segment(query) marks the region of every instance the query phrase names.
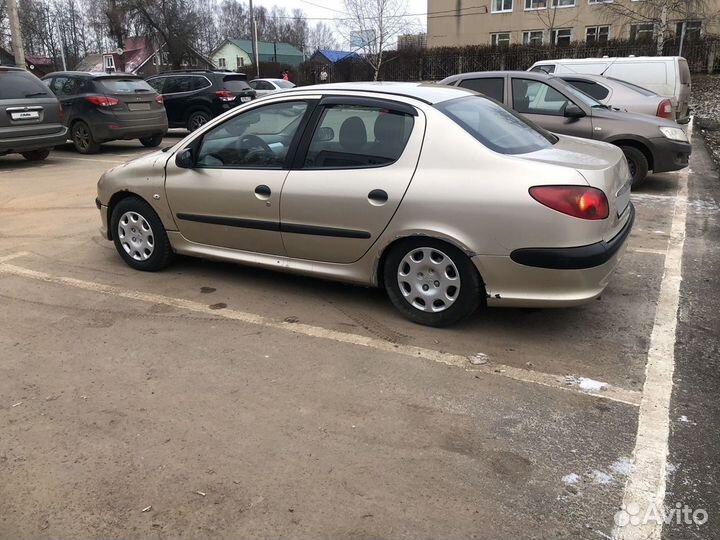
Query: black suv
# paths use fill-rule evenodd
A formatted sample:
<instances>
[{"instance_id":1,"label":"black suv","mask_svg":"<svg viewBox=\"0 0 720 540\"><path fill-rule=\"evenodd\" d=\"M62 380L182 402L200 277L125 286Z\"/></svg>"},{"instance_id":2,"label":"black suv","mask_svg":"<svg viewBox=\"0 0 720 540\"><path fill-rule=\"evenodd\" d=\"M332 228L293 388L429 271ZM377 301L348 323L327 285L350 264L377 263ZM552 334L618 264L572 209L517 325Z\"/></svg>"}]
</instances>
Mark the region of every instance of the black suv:
<instances>
[{"instance_id":1,"label":"black suv","mask_svg":"<svg viewBox=\"0 0 720 540\"><path fill-rule=\"evenodd\" d=\"M65 112L65 123L70 131L70 136L78 152L86 154L99 152L100 143L115 140L126 140L138 138L145 147L154 147L159 145L168 128L167 119L161 97L141 77L124 73L110 74L67 71L48 74L42 80L57 96Z\"/></svg>"},{"instance_id":2,"label":"black suv","mask_svg":"<svg viewBox=\"0 0 720 540\"><path fill-rule=\"evenodd\" d=\"M257 94L249 85L245 74L226 71L196 70L167 71L157 76L148 77L147 81L155 90L163 96L170 126L186 128L192 132L213 118L240 104L253 100Z\"/></svg>"},{"instance_id":3,"label":"black suv","mask_svg":"<svg viewBox=\"0 0 720 540\"><path fill-rule=\"evenodd\" d=\"M0 66L0 156L17 152L30 161L38 161L46 158L54 146L64 144L67 139L67 130L62 122L63 111L56 97L33 75L19 68Z\"/></svg>"}]
</instances>

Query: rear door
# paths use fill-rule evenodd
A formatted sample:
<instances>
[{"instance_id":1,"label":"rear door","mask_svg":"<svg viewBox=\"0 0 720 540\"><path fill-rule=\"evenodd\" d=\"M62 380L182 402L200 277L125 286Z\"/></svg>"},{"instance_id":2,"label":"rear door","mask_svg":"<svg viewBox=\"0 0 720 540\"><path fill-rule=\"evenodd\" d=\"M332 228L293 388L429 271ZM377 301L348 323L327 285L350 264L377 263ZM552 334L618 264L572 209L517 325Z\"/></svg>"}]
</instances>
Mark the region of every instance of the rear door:
<instances>
[{"instance_id":1,"label":"rear door","mask_svg":"<svg viewBox=\"0 0 720 540\"><path fill-rule=\"evenodd\" d=\"M478 92L501 103L505 103L505 77L486 77L484 78L471 78L462 80L458 85L458 86Z\"/></svg>"},{"instance_id":2,"label":"rear door","mask_svg":"<svg viewBox=\"0 0 720 540\"><path fill-rule=\"evenodd\" d=\"M194 84L194 78L189 76L177 75L165 77L163 88L163 92L164 104L169 121L176 124L184 124L186 120L186 116L189 111L187 106L189 99L196 90L195 89L198 85ZM210 80L202 76L202 82L208 86L211 86Z\"/></svg>"},{"instance_id":3,"label":"rear door","mask_svg":"<svg viewBox=\"0 0 720 540\"><path fill-rule=\"evenodd\" d=\"M540 126L552 132L556 133L587 138L593 138L591 117L587 116L580 118L571 118L565 117L565 111L569 105L577 105L562 93L543 81L527 79L519 77L512 77L511 88L511 108L520 113Z\"/></svg>"},{"instance_id":4,"label":"rear door","mask_svg":"<svg viewBox=\"0 0 720 540\"><path fill-rule=\"evenodd\" d=\"M381 99L345 97L325 97L315 113L310 127L298 152L298 158L283 187L281 206L281 223L282 237L288 256L293 258L340 263L351 263L361 258L384 231L398 207L415 172L424 137L425 121L423 114L408 104Z\"/></svg>"},{"instance_id":5,"label":"rear door","mask_svg":"<svg viewBox=\"0 0 720 540\"><path fill-rule=\"evenodd\" d=\"M58 101L48 88L35 76L23 71L7 70L0 69L0 148L2 148L2 139L12 139L53 134L63 129Z\"/></svg>"},{"instance_id":6,"label":"rear door","mask_svg":"<svg viewBox=\"0 0 720 540\"><path fill-rule=\"evenodd\" d=\"M678 101L675 113L678 121L685 122L689 116L689 105L691 93L691 74L687 62L685 58L677 58L677 68L678 86L679 90L678 95Z\"/></svg>"},{"instance_id":7,"label":"rear door","mask_svg":"<svg viewBox=\"0 0 720 540\"><path fill-rule=\"evenodd\" d=\"M141 129L145 127L152 128L163 124L166 120L164 105L157 98L158 94L147 82L138 77L118 76L114 77L100 77L91 82L98 93L117 100L117 104L110 106L121 128L134 128Z\"/></svg>"}]
</instances>

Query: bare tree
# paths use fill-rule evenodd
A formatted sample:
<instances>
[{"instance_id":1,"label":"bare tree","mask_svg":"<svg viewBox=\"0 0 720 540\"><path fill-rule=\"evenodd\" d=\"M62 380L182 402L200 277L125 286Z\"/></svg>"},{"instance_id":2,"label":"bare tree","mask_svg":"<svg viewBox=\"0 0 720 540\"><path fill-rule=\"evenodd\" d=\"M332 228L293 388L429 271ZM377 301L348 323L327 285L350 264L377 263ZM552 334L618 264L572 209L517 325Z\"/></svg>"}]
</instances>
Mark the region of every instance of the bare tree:
<instances>
[{"instance_id":1,"label":"bare tree","mask_svg":"<svg viewBox=\"0 0 720 540\"><path fill-rule=\"evenodd\" d=\"M374 71L373 80L377 80L384 60L384 54L396 37L402 32L407 33L412 23L408 18L407 0L344 0L347 16L338 20L338 26L341 34L359 49L363 51L366 60Z\"/></svg>"},{"instance_id":2,"label":"bare tree","mask_svg":"<svg viewBox=\"0 0 720 540\"><path fill-rule=\"evenodd\" d=\"M306 46L307 46L307 51L312 54L315 51L319 49L337 49L339 46L333 31L330 26L321 21L312 26L309 30Z\"/></svg>"},{"instance_id":3,"label":"bare tree","mask_svg":"<svg viewBox=\"0 0 720 540\"><path fill-rule=\"evenodd\" d=\"M198 20L195 2L191 0L133 0L132 7L136 15L146 24L148 28L156 33L165 44L169 59L173 69L179 69L190 53L189 46L194 42L198 35Z\"/></svg>"},{"instance_id":4,"label":"bare tree","mask_svg":"<svg viewBox=\"0 0 720 540\"><path fill-rule=\"evenodd\" d=\"M652 24L657 48L657 53L662 54L664 45L670 34L670 20L687 22L691 20L700 19L706 21L718 15L710 12L708 0L652 0L623 3L606 1L602 5L606 12L606 16L615 20L624 21L634 24Z\"/></svg>"}]
</instances>

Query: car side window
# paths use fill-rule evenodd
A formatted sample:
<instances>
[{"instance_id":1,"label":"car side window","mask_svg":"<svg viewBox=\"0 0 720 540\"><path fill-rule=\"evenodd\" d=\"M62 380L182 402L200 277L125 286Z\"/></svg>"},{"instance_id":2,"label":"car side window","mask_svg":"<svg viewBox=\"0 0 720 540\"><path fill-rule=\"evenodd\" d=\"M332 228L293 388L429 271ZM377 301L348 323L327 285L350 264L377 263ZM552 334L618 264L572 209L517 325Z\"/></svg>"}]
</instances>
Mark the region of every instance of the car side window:
<instances>
[{"instance_id":1,"label":"car side window","mask_svg":"<svg viewBox=\"0 0 720 540\"><path fill-rule=\"evenodd\" d=\"M550 74L554 73L555 69L555 65L539 65L534 67L529 71L536 72L541 72L545 73Z\"/></svg>"},{"instance_id":2,"label":"car side window","mask_svg":"<svg viewBox=\"0 0 720 540\"><path fill-rule=\"evenodd\" d=\"M196 166L202 168L225 169L223 168L282 169L294 137L308 108L308 103L303 101L288 101L255 108L237 115L211 130L204 135L197 155Z\"/></svg>"},{"instance_id":3,"label":"car side window","mask_svg":"<svg viewBox=\"0 0 720 540\"><path fill-rule=\"evenodd\" d=\"M256 89L263 90L274 90L274 86L270 83L266 81L259 81L258 84L258 88Z\"/></svg>"},{"instance_id":4,"label":"car side window","mask_svg":"<svg viewBox=\"0 0 720 540\"><path fill-rule=\"evenodd\" d=\"M164 85L165 78L160 77L160 78L151 79L147 81L150 86L154 89L155 89L157 93L162 94Z\"/></svg>"},{"instance_id":5,"label":"car side window","mask_svg":"<svg viewBox=\"0 0 720 540\"><path fill-rule=\"evenodd\" d=\"M459 86L465 88L481 93L500 102L504 102L504 78L478 78L476 79L466 79L461 82Z\"/></svg>"},{"instance_id":6,"label":"car side window","mask_svg":"<svg viewBox=\"0 0 720 540\"><path fill-rule=\"evenodd\" d=\"M600 101L606 98L609 94L609 90L603 86L595 82L582 80L570 79L564 79L569 83L576 88L581 91Z\"/></svg>"},{"instance_id":7,"label":"car side window","mask_svg":"<svg viewBox=\"0 0 720 540\"><path fill-rule=\"evenodd\" d=\"M341 105L325 108L312 138L305 160L304 169L332 169L377 167L392 164L400 158L406 146L413 128L414 120L412 115L369 106Z\"/></svg>"},{"instance_id":8,"label":"car side window","mask_svg":"<svg viewBox=\"0 0 720 540\"><path fill-rule=\"evenodd\" d=\"M174 77L170 77L166 79L163 93L168 94L187 92L192 90L192 82L191 77L180 77L176 76Z\"/></svg>"},{"instance_id":9,"label":"car side window","mask_svg":"<svg viewBox=\"0 0 720 540\"><path fill-rule=\"evenodd\" d=\"M58 76L53 78L50 88L57 97L62 97L70 95L66 93L66 91L70 78L66 76Z\"/></svg>"},{"instance_id":10,"label":"car side window","mask_svg":"<svg viewBox=\"0 0 720 540\"><path fill-rule=\"evenodd\" d=\"M196 77L190 77L190 90L199 90L212 86L205 77Z\"/></svg>"},{"instance_id":11,"label":"car side window","mask_svg":"<svg viewBox=\"0 0 720 540\"><path fill-rule=\"evenodd\" d=\"M563 116L566 108L570 102L565 96L544 82L525 79L513 78L512 83L512 94L513 109L520 113L556 116Z\"/></svg>"}]
</instances>

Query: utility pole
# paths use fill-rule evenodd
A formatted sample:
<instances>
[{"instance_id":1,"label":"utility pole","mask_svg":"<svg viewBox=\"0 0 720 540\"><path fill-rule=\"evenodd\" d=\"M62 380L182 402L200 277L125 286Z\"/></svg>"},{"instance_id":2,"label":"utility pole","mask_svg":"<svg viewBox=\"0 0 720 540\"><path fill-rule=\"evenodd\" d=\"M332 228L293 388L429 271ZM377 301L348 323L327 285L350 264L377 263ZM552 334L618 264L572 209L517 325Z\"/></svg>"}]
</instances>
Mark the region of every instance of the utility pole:
<instances>
[{"instance_id":1,"label":"utility pole","mask_svg":"<svg viewBox=\"0 0 720 540\"><path fill-rule=\"evenodd\" d=\"M8 10L13 51L16 66L25 69L26 66L24 50L20 30L20 24L16 1L17 0L8 0Z\"/></svg>"},{"instance_id":2,"label":"utility pole","mask_svg":"<svg viewBox=\"0 0 720 540\"><path fill-rule=\"evenodd\" d=\"M260 77L258 44L257 39L257 26L253 4L253 0L249 0L249 6L251 18L252 49L253 59L255 65L256 71L256 77L259 78Z\"/></svg>"}]
</instances>

